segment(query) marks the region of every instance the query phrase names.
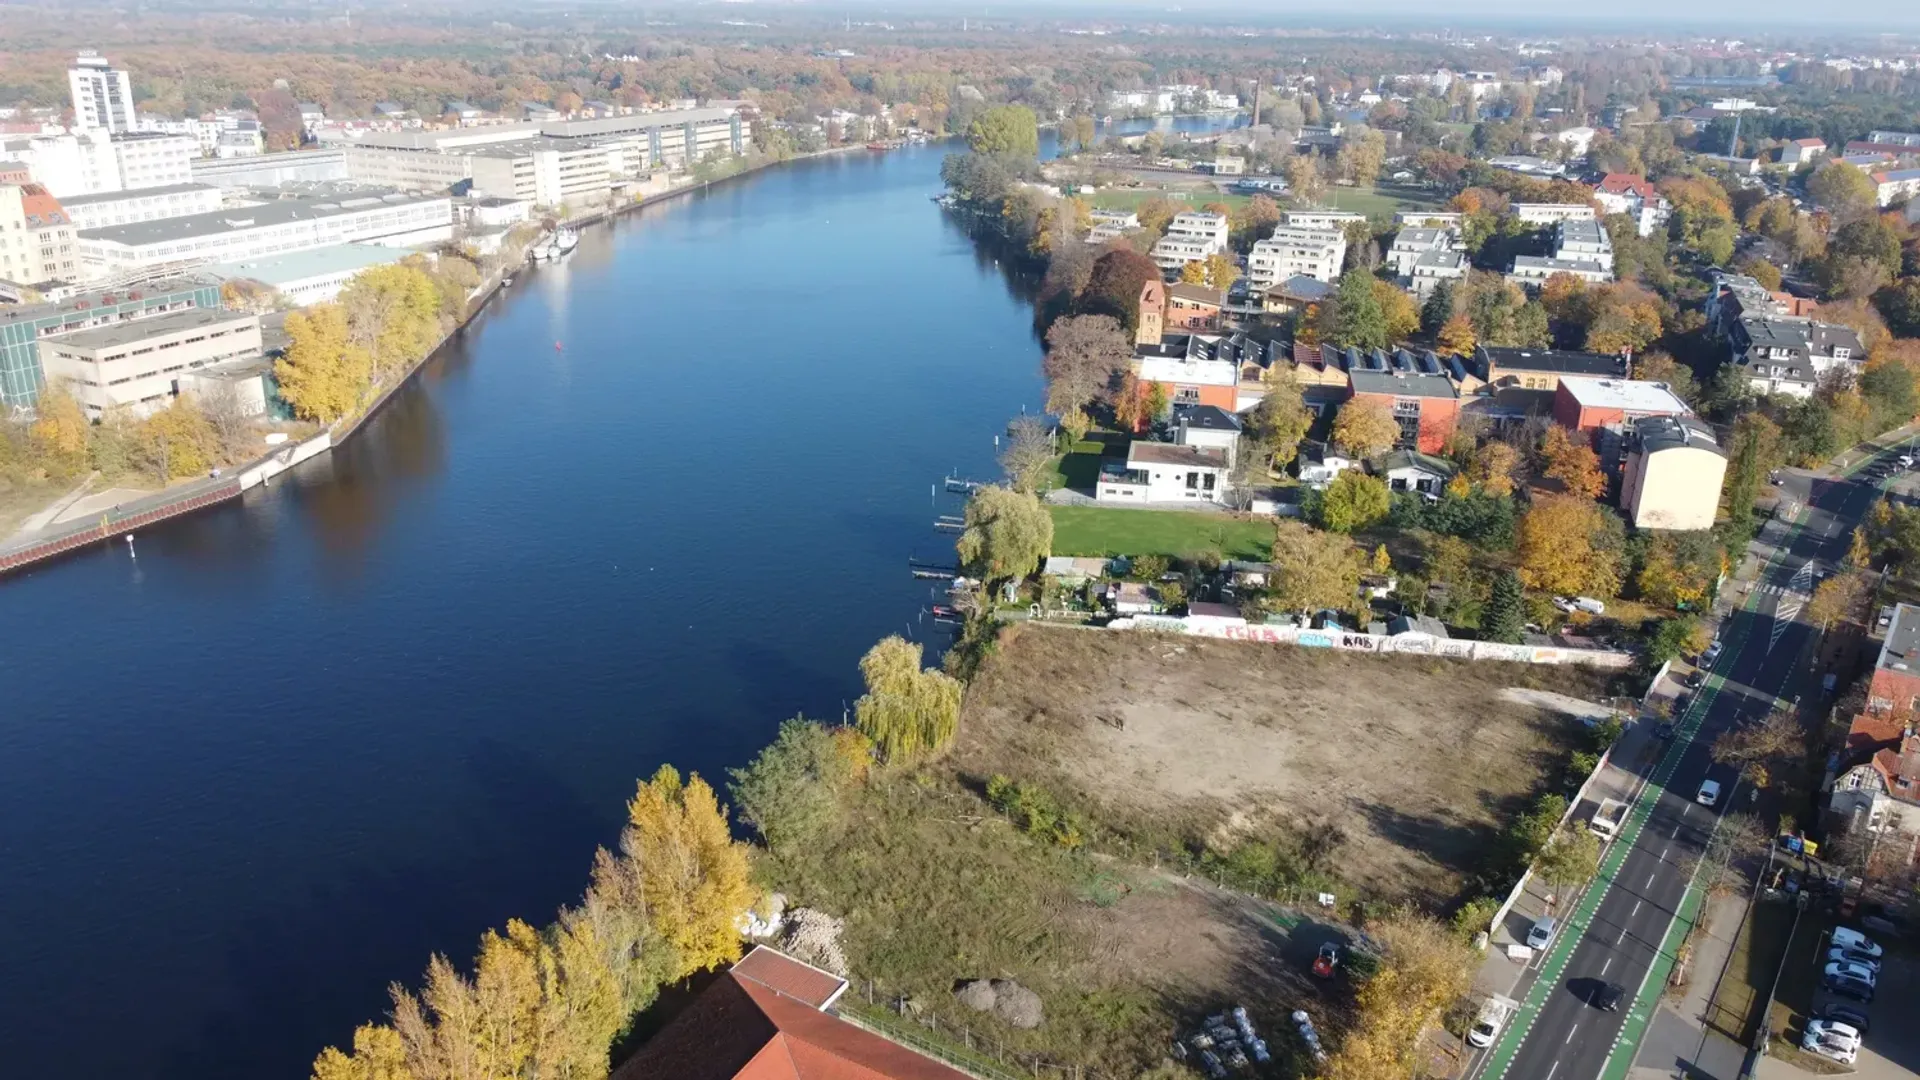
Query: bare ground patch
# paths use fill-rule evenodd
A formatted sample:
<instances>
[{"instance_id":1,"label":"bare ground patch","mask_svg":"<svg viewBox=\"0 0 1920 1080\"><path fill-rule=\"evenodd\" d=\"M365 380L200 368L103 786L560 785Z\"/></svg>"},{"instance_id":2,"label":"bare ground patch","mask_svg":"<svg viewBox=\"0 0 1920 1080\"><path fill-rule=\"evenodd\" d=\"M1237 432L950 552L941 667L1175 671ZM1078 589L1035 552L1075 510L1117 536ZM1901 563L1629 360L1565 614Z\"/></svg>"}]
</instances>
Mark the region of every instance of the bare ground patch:
<instances>
[{"instance_id":1,"label":"bare ground patch","mask_svg":"<svg viewBox=\"0 0 1920 1080\"><path fill-rule=\"evenodd\" d=\"M1327 820L1347 833L1336 876L1376 896L1438 902L1451 898L1499 828L1564 765L1575 722L1537 696L1508 693L1511 688L1546 689L1579 698L1599 698L1606 676L1583 669L1360 654L1247 643L1026 626L1009 633L970 689L953 767L976 780L998 773L1048 784L1094 808L1101 820L1138 839L1175 843L1264 824Z\"/></svg>"}]
</instances>

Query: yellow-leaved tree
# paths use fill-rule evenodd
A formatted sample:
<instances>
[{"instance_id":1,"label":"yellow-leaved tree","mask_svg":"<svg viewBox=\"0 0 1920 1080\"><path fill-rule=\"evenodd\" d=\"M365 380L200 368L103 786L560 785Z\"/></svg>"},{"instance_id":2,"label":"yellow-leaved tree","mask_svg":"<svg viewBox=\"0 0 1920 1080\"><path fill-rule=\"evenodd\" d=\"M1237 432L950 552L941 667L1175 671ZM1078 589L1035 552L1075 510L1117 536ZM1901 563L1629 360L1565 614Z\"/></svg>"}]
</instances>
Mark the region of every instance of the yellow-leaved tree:
<instances>
[{"instance_id":1,"label":"yellow-leaved tree","mask_svg":"<svg viewBox=\"0 0 1920 1080\"><path fill-rule=\"evenodd\" d=\"M867 690L855 705L856 724L889 763L904 762L944 748L956 736L962 695L961 683L942 672L922 667L922 647L895 634L875 644L861 660L860 666Z\"/></svg>"},{"instance_id":2,"label":"yellow-leaved tree","mask_svg":"<svg viewBox=\"0 0 1920 1080\"><path fill-rule=\"evenodd\" d=\"M1529 588L1569 595L1614 596L1619 588L1618 553L1609 542L1607 512L1588 500L1561 495L1542 494L1537 497L1518 523L1516 543L1519 577Z\"/></svg>"},{"instance_id":3,"label":"yellow-leaved tree","mask_svg":"<svg viewBox=\"0 0 1920 1080\"><path fill-rule=\"evenodd\" d=\"M1378 968L1360 987L1356 995L1355 1019L1345 1039L1319 1073L1326 1080L1405 1080L1421 1073L1422 1033L1447 1007L1471 990L1475 954L1443 925L1403 907L1368 925L1368 935L1380 948Z\"/></svg>"},{"instance_id":4,"label":"yellow-leaved tree","mask_svg":"<svg viewBox=\"0 0 1920 1080\"><path fill-rule=\"evenodd\" d=\"M673 766L663 765L651 780L641 783L629 807L629 825L622 835L622 850L639 868L642 899L655 932L678 953L678 968L669 981L739 958L740 938L734 922L755 900L755 891L749 880L748 846L733 841L725 813L710 786L695 773L684 780Z\"/></svg>"},{"instance_id":5,"label":"yellow-leaved tree","mask_svg":"<svg viewBox=\"0 0 1920 1080\"><path fill-rule=\"evenodd\" d=\"M1208 269L1202 261L1189 261L1182 266L1179 277L1180 283L1191 285L1206 285L1208 280Z\"/></svg>"},{"instance_id":6,"label":"yellow-leaved tree","mask_svg":"<svg viewBox=\"0 0 1920 1080\"><path fill-rule=\"evenodd\" d=\"M396 1030L386 1025L366 1024L355 1030L351 1054L330 1046L320 1054L312 1067L312 1080L418 1080L417 1075L408 1067L404 1045Z\"/></svg>"},{"instance_id":7,"label":"yellow-leaved tree","mask_svg":"<svg viewBox=\"0 0 1920 1080\"><path fill-rule=\"evenodd\" d=\"M36 418L30 429L30 437L42 453L52 457L79 459L87 453L90 426L84 411L65 380L49 380L42 390L36 409Z\"/></svg>"},{"instance_id":8,"label":"yellow-leaved tree","mask_svg":"<svg viewBox=\"0 0 1920 1080\"><path fill-rule=\"evenodd\" d=\"M372 380L372 353L351 341L346 313L340 305L328 303L288 314L285 328L290 340L285 354L275 363L275 376L283 397L298 416L328 424L353 408Z\"/></svg>"},{"instance_id":9,"label":"yellow-leaved tree","mask_svg":"<svg viewBox=\"0 0 1920 1080\"><path fill-rule=\"evenodd\" d=\"M355 275L341 291L338 302L346 317L350 342L370 355L374 371L382 376L398 372L426 355L440 335L442 294L430 276L418 266L404 263L371 268Z\"/></svg>"}]
</instances>

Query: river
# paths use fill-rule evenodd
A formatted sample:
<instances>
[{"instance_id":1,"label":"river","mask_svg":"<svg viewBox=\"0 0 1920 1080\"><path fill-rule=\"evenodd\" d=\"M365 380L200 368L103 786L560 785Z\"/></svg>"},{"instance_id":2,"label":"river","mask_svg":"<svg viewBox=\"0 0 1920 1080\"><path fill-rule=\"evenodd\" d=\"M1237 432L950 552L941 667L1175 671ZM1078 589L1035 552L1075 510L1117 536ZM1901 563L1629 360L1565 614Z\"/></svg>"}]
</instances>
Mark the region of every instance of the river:
<instances>
[{"instance_id":1,"label":"river","mask_svg":"<svg viewBox=\"0 0 1920 1080\"><path fill-rule=\"evenodd\" d=\"M906 574L908 556L948 557L930 488L946 474L993 476L993 433L1042 399L1027 283L998 265L931 203L945 146L829 157L781 166L590 229L569 261L526 274L345 447L232 504L45 567L0 584L0 1062L19 1077L299 1078L318 1049L382 1013L390 980L414 981L434 950L467 961L482 930L518 915L539 923L583 889L594 845L614 840L636 779L668 761L720 783L794 713L836 717L858 692L857 657L890 631L940 644L918 620L930 592Z\"/></svg>"}]
</instances>

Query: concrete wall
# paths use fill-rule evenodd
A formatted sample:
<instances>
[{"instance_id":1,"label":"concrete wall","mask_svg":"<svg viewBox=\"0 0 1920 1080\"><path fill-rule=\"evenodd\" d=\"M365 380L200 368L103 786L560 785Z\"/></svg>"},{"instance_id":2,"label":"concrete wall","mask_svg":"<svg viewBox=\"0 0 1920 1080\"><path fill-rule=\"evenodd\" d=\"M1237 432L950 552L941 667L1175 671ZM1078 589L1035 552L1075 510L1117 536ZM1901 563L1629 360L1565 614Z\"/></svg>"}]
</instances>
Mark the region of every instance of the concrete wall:
<instances>
[{"instance_id":1,"label":"concrete wall","mask_svg":"<svg viewBox=\"0 0 1920 1080\"><path fill-rule=\"evenodd\" d=\"M1492 642L1429 638L1418 633L1393 637L1357 632L1305 629L1296 627L1246 624L1244 620L1203 617L1138 616L1109 623L1110 628L1147 630L1246 641L1339 649L1345 651L1430 655L1473 660L1489 660L1541 664L1579 664L1616 670L1630 666L1634 659L1629 653L1553 646L1510 645Z\"/></svg>"}]
</instances>

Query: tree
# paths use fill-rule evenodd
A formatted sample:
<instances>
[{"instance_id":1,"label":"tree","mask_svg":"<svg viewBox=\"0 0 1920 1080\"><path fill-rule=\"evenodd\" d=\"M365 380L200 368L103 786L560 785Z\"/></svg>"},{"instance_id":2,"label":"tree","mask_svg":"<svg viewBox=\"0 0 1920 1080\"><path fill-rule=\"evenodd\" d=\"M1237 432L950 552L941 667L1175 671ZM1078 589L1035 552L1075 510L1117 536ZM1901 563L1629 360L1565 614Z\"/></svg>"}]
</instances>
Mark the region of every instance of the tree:
<instances>
[{"instance_id":1,"label":"tree","mask_svg":"<svg viewBox=\"0 0 1920 1080\"><path fill-rule=\"evenodd\" d=\"M1565 322L1586 323L1587 286L1584 280L1568 272L1555 272L1542 284L1539 299L1552 318Z\"/></svg>"},{"instance_id":2,"label":"tree","mask_svg":"<svg viewBox=\"0 0 1920 1080\"><path fill-rule=\"evenodd\" d=\"M863 776L871 747L856 729L832 729L801 716L784 721L774 742L760 752L747 768L732 770L731 792L740 820L755 827L770 849L778 852L817 842L835 822L844 793Z\"/></svg>"},{"instance_id":3,"label":"tree","mask_svg":"<svg viewBox=\"0 0 1920 1080\"><path fill-rule=\"evenodd\" d=\"M1115 423L1122 431L1137 432L1146 419L1144 397L1136 374L1130 369L1123 372L1114 395L1114 411Z\"/></svg>"},{"instance_id":4,"label":"tree","mask_svg":"<svg viewBox=\"0 0 1920 1080\"><path fill-rule=\"evenodd\" d=\"M290 340L285 353L275 364L275 375L282 395L297 416L329 424L353 408L370 383L373 370L371 352L351 342L345 310L338 304L326 303L289 313L284 327Z\"/></svg>"},{"instance_id":5,"label":"tree","mask_svg":"<svg viewBox=\"0 0 1920 1080\"><path fill-rule=\"evenodd\" d=\"M1503 572L1496 580L1481 620L1488 640L1511 644L1520 644L1524 630L1525 617L1523 585L1518 575L1511 570Z\"/></svg>"},{"instance_id":6,"label":"tree","mask_svg":"<svg viewBox=\"0 0 1920 1080\"><path fill-rule=\"evenodd\" d=\"M1753 278L1768 290L1776 291L1782 288L1783 276L1780 268L1767 260L1756 255L1746 255L1736 262L1736 269Z\"/></svg>"},{"instance_id":7,"label":"tree","mask_svg":"<svg viewBox=\"0 0 1920 1080\"><path fill-rule=\"evenodd\" d=\"M1449 317L1439 331L1436 342L1438 351L1444 354L1460 356L1473 356L1477 343L1473 326L1466 314L1456 314Z\"/></svg>"},{"instance_id":8,"label":"tree","mask_svg":"<svg viewBox=\"0 0 1920 1080\"><path fill-rule=\"evenodd\" d=\"M1150 280L1159 280L1161 272L1157 264L1144 255L1127 248L1107 252L1095 261L1086 289L1080 297L1079 309L1082 314L1111 316L1118 322L1126 336L1131 339L1138 329L1140 297L1143 287Z\"/></svg>"},{"instance_id":9,"label":"tree","mask_svg":"<svg viewBox=\"0 0 1920 1080\"><path fill-rule=\"evenodd\" d=\"M1384 404L1376 401L1349 399L1338 411L1332 433L1337 444L1359 458L1375 458L1391 450L1400 438L1400 427Z\"/></svg>"},{"instance_id":10,"label":"tree","mask_svg":"<svg viewBox=\"0 0 1920 1080\"><path fill-rule=\"evenodd\" d=\"M1544 475L1561 483L1568 494L1585 499L1595 499L1606 493L1607 483L1596 454L1588 445L1573 442L1564 427L1556 424L1547 428L1540 449Z\"/></svg>"},{"instance_id":11,"label":"tree","mask_svg":"<svg viewBox=\"0 0 1920 1080\"><path fill-rule=\"evenodd\" d=\"M1313 425L1314 413L1306 407L1301 389L1292 372L1282 368L1269 373L1266 394L1248 416L1245 430L1249 445L1242 452L1245 457L1265 455L1265 468L1283 469L1296 458L1298 445Z\"/></svg>"},{"instance_id":12,"label":"tree","mask_svg":"<svg viewBox=\"0 0 1920 1080\"><path fill-rule=\"evenodd\" d=\"M1007 445L998 458L1010 485L1019 492L1038 493L1045 484L1056 456L1050 430L1041 416L1024 415L1009 422Z\"/></svg>"},{"instance_id":13,"label":"tree","mask_svg":"<svg viewBox=\"0 0 1920 1080\"><path fill-rule=\"evenodd\" d=\"M1807 181L1807 191L1817 204L1832 211L1837 218L1846 218L1870 213L1878 203L1875 185L1861 170L1845 162L1834 159L1821 165Z\"/></svg>"},{"instance_id":14,"label":"tree","mask_svg":"<svg viewBox=\"0 0 1920 1080\"><path fill-rule=\"evenodd\" d=\"M1038 155L1037 119L1033 110L1023 105L1000 105L983 110L967 128L967 143L973 152L983 154L1008 154L1023 158L1032 158Z\"/></svg>"},{"instance_id":15,"label":"tree","mask_svg":"<svg viewBox=\"0 0 1920 1080\"><path fill-rule=\"evenodd\" d=\"M1158 420L1166 415L1170 408L1170 400L1166 385L1158 381L1147 383L1142 398L1142 416L1149 422Z\"/></svg>"},{"instance_id":16,"label":"tree","mask_svg":"<svg viewBox=\"0 0 1920 1080\"><path fill-rule=\"evenodd\" d=\"M1135 212L1136 217L1147 234L1156 238L1163 234L1173 218L1179 212L1179 208L1171 201L1163 197L1155 196L1140 203Z\"/></svg>"},{"instance_id":17,"label":"tree","mask_svg":"<svg viewBox=\"0 0 1920 1080\"><path fill-rule=\"evenodd\" d=\"M442 294L430 276L418 265L411 262L370 268L355 275L340 292L338 302L345 314L350 343L371 356L374 374L385 375L400 371L426 355L441 337Z\"/></svg>"},{"instance_id":18,"label":"tree","mask_svg":"<svg viewBox=\"0 0 1920 1080\"><path fill-rule=\"evenodd\" d=\"M1651 350L1638 354L1632 361L1633 379L1665 383L1675 395L1688 402L1697 400L1698 388L1692 370L1676 361L1669 353L1659 350Z\"/></svg>"},{"instance_id":19,"label":"tree","mask_svg":"<svg viewBox=\"0 0 1920 1080\"><path fill-rule=\"evenodd\" d=\"M1542 880L1552 886L1563 888L1574 886L1588 879L1597 871L1601 852L1598 837L1588 829L1570 825L1561 830L1540 853L1536 862L1536 868Z\"/></svg>"},{"instance_id":20,"label":"tree","mask_svg":"<svg viewBox=\"0 0 1920 1080\"><path fill-rule=\"evenodd\" d=\"M42 390L34 421L30 429L30 438L41 454L48 457L66 459L75 465L87 455L90 426L84 410L65 380L49 380Z\"/></svg>"},{"instance_id":21,"label":"tree","mask_svg":"<svg viewBox=\"0 0 1920 1080\"><path fill-rule=\"evenodd\" d=\"M1421 315L1419 307L1411 296L1388 282L1376 278L1372 282L1375 299L1381 311L1389 341L1401 341L1419 332Z\"/></svg>"},{"instance_id":22,"label":"tree","mask_svg":"<svg viewBox=\"0 0 1920 1080\"><path fill-rule=\"evenodd\" d=\"M1369 476L1356 469L1343 471L1329 483L1319 502L1319 524L1328 530L1342 534L1365 529L1387 517L1390 507L1390 495L1385 483L1377 477Z\"/></svg>"},{"instance_id":23,"label":"tree","mask_svg":"<svg viewBox=\"0 0 1920 1080\"><path fill-rule=\"evenodd\" d=\"M1807 604L1806 611L1808 618L1821 626L1823 632L1832 623L1845 619L1863 607L1872 592L1872 578L1862 571L1856 570L1829 577L1818 584Z\"/></svg>"},{"instance_id":24,"label":"tree","mask_svg":"<svg viewBox=\"0 0 1920 1080\"><path fill-rule=\"evenodd\" d=\"M1179 280L1182 284L1203 286L1207 284L1208 274L1206 265L1199 261L1189 261L1183 264L1179 274Z\"/></svg>"},{"instance_id":25,"label":"tree","mask_svg":"<svg viewBox=\"0 0 1920 1080\"><path fill-rule=\"evenodd\" d=\"M1230 289L1240 276L1240 270L1234 260L1225 254L1215 253L1207 257L1203 265L1205 280L1201 283L1224 292Z\"/></svg>"},{"instance_id":26,"label":"tree","mask_svg":"<svg viewBox=\"0 0 1920 1080\"><path fill-rule=\"evenodd\" d=\"M1488 494L1505 497L1514 491L1514 476L1521 463L1520 453L1511 444L1498 440L1493 440L1475 450L1464 475L1472 484Z\"/></svg>"},{"instance_id":27,"label":"tree","mask_svg":"<svg viewBox=\"0 0 1920 1080\"><path fill-rule=\"evenodd\" d=\"M989 583L1026 577L1050 551L1054 523L1046 508L1033 494L994 485L977 490L966 506L963 530L956 547L962 565L982 575Z\"/></svg>"},{"instance_id":28,"label":"tree","mask_svg":"<svg viewBox=\"0 0 1920 1080\"><path fill-rule=\"evenodd\" d=\"M1450 281L1442 280L1436 284L1421 307L1421 329L1424 333L1437 337L1453 317L1453 289Z\"/></svg>"},{"instance_id":29,"label":"tree","mask_svg":"<svg viewBox=\"0 0 1920 1080\"><path fill-rule=\"evenodd\" d=\"M1635 584L1640 597L1651 604L1668 608L1699 610L1704 606L1709 592L1722 570L1723 551L1720 539L1708 530L1688 532L1655 531L1645 535L1645 549Z\"/></svg>"},{"instance_id":30,"label":"tree","mask_svg":"<svg viewBox=\"0 0 1920 1080\"><path fill-rule=\"evenodd\" d=\"M1745 725L1723 733L1716 738L1711 748L1711 755L1716 762L1739 769L1743 777L1758 788L1769 787L1772 773L1782 766L1803 756L1806 748L1805 735L1790 709L1778 709L1770 712L1762 723Z\"/></svg>"},{"instance_id":31,"label":"tree","mask_svg":"<svg viewBox=\"0 0 1920 1080\"><path fill-rule=\"evenodd\" d=\"M1523 347L1548 348L1552 343L1550 320L1544 307L1536 300L1529 300L1520 305L1513 313L1513 335L1516 344Z\"/></svg>"},{"instance_id":32,"label":"tree","mask_svg":"<svg viewBox=\"0 0 1920 1080\"><path fill-rule=\"evenodd\" d=\"M1528 588L1562 594L1614 595L1618 588L1618 569L1615 554L1602 544L1606 511L1586 499L1557 495L1540 495L1520 519L1517 532L1518 574Z\"/></svg>"},{"instance_id":33,"label":"tree","mask_svg":"<svg viewBox=\"0 0 1920 1080\"><path fill-rule=\"evenodd\" d=\"M1316 530L1298 521L1282 520L1278 523L1273 558L1275 572L1271 592L1271 604L1280 611L1362 610L1358 589L1364 564L1360 552L1343 536Z\"/></svg>"},{"instance_id":34,"label":"tree","mask_svg":"<svg viewBox=\"0 0 1920 1080\"><path fill-rule=\"evenodd\" d=\"M1710 634L1700 620L1691 615L1661 620L1648 640L1646 658L1649 665L1659 665L1698 652L1706 646L1705 638L1710 639Z\"/></svg>"},{"instance_id":35,"label":"tree","mask_svg":"<svg viewBox=\"0 0 1920 1080\"><path fill-rule=\"evenodd\" d=\"M860 666L867 692L855 703L855 723L887 763L903 763L945 748L956 736L963 688L957 680L937 670L922 668L922 646L895 635L881 640L861 659Z\"/></svg>"},{"instance_id":36,"label":"tree","mask_svg":"<svg viewBox=\"0 0 1920 1080\"><path fill-rule=\"evenodd\" d=\"M1391 343L1387 321L1373 288L1376 279L1369 273L1359 268L1347 270L1339 280L1334 297L1334 337L1337 344L1365 349L1384 348Z\"/></svg>"},{"instance_id":37,"label":"tree","mask_svg":"<svg viewBox=\"0 0 1920 1080\"><path fill-rule=\"evenodd\" d=\"M176 478L199 476L208 472L219 440L192 397L177 397L166 407L155 411L139 426L138 441L146 459L155 468L162 486Z\"/></svg>"},{"instance_id":38,"label":"tree","mask_svg":"<svg viewBox=\"0 0 1920 1080\"><path fill-rule=\"evenodd\" d=\"M1407 908L1396 908L1369 923L1368 934L1379 950L1377 970L1359 986L1355 996L1355 1015L1344 1040L1317 1073L1325 1080L1406 1080L1423 1072L1425 1061L1422 1035L1440 1011L1469 993L1479 957L1446 926Z\"/></svg>"},{"instance_id":39,"label":"tree","mask_svg":"<svg viewBox=\"0 0 1920 1080\"><path fill-rule=\"evenodd\" d=\"M1316 158L1311 154L1297 154L1287 158L1283 163L1281 170L1295 199L1302 205L1316 205L1325 192L1325 181L1321 174Z\"/></svg>"},{"instance_id":40,"label":"tree","mask_svg":"<svg viewBox=\"0 0 1920 1080\"><path fill-rule=\"evenodd\" d=\"M1063 418L1069 412L1082 411L1106 392L1115 375L1126 367L1132 356L1132 345L1117 319L1109 315L1078 315L1056 320L1046 333L1047 352L1043 360L1043 370L1048 386L1047 408Z\"/></svg>"},{"instance_id":41,"label":"tree","mask_svg":"<svg viewBox=\"0 0 1920 1080\"><path fill-rule=\"evenodd\" d=\"M639 887L655 932L678 954L672 981L738 958L741 941L734 922L754 900L746 846L731 839L726 814L711 788L695 773L683 779L674 767L663 764L650 781L641 782L628 807L629 823L622 836L622 852L644 870Z\"/></svg>"},{"instance_id":42,"label":"tree","mask_svg":"<svg viewBox=\"0 0 1920 1080\"><path fill-rule=\"evenodd\" d=\"M1341 177L1361 186L1371 186L1377 178L1385 158L1386 147L1384 133L1362 126L1346 136L1336 158L1335 170Z\"/></svg>"}]
</instances>

